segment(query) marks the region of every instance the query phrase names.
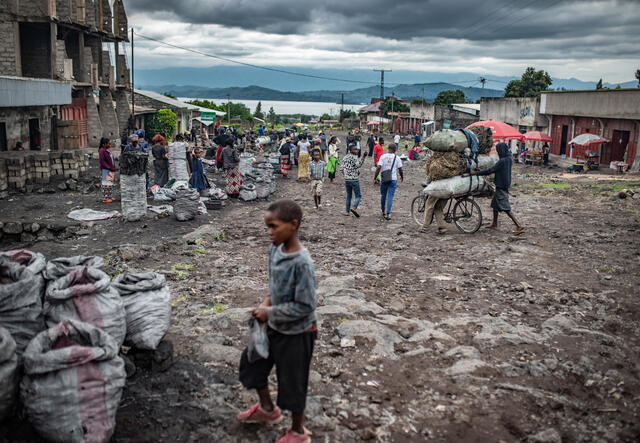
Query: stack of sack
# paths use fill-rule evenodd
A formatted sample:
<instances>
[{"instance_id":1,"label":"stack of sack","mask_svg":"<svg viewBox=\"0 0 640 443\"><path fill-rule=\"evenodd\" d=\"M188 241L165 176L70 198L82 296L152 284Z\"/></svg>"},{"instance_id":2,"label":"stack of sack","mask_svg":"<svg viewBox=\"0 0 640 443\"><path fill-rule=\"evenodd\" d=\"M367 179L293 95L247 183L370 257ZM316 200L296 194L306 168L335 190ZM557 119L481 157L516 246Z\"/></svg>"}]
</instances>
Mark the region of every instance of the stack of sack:
<instances>
[{"instance_id":1,"label":"stack of sack","mask_svg":"<svg viewBox=\"0 0 640 443\"><path fill-rule=\"evenodd\" d=\"M194 219L198 215L199 199L199 194L197 190L188 188L186 189L181 188L176 191L176 200L174 206L174 217L179 221L186 221Z\"/></svg>"},{"instance_id":2,"label":"stack of sack","mask_svg":"<svg viewBox=\"0 0 640 443\"><path fill-rule=\"evenodd\" d=\"M445 199L466 194L477 195L486 195L492 186L486 177L465 177L461 175L472 169L488 169L498 162L498 155L485 155L491 151L493 140L490 128L474 127L466 133L462 130L442 130L436 132L425 141L425 145L433 152L425 164L425 170L430 182L424 191L427 195ZM477 145L478 155L476 159L472 154L472 143Z\"/></svg>"},{"instance_id":3,"label":"stack of sack","mask_svg":"<svg viewBox=\"0 0 640 443\"><path fill-rule=\"evenodd\" d=\"M64 442L109 442L115 430L115 419L126 378L125 363L119 353L122 343L152 353L161 346L170 322L170 293L164 276L152 273L121 275L114 281L100 269L104 264L103 258L82 256L56 259L47 263L42 254L20 250L0 253L0 422L19 412L18 406L22 405L26 416L37 432L47 441Z\"/></svg>"},{"instance_id":4,"label":"stack of sack","mask_svg":"<svg viewBox=\"0 0 640 443\"><path fill-rule=\"evenodd\" d=\"M143 218L146 214L147 209L146 186L146 173L148 161L148 155L136 153L127 152L120 155L120 161L121 204L123 217L126 221L137 221Z\"/></svg>"},{"instance_id":5,"label":"stack of sack","mask_svg":"<svg viewBox=\"0 0 640 443\"><path fill-rule=\"evenodd\" d=\"M186 156L187 150L187 144L183 142L173 142L168 145L169 174L169 178L179 181L188 181L189 179Z\"/></svg>"}]
</instances>

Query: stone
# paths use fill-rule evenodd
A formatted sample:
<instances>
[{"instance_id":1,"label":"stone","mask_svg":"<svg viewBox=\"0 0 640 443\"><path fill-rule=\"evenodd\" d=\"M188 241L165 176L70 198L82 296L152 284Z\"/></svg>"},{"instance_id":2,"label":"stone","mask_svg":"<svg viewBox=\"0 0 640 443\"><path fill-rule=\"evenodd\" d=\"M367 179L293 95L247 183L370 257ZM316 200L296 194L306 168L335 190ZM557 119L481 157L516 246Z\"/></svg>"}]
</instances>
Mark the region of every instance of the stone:
<instances>
[{"instance_id":1,"label":"stone","mask_svg":"<svg viewBox=\"0 0 640 443\"><path fill-rule=\"evenodd\" d=\"M373 321L363 320L349 320L340 324L337 329L338 333L341 338L351 339L357 337L361 337L375 342L375 346L369 352L376 354L394 359L398 357L394 353L395 344L403 341L402 337L397 333L386 326Z\"/></svg>"},{"instance_id":2,"label":"stone","mask_svg":"<svg viewBox=\"0 0 640 443\"><path fill-rule=\"evenodd\" d=\"M53 233L47 229L43 229L38 232L38 241L50 241L54 239L55 237Z\"/></svg>"},{"instance_id":3,"label":"stone","mask_svg":"<svg viewBox=\"0 0 640 443\"><path fill-rule=\"evenodd\" d=\"M206 361L220 363L225 363L229 365L236 365L239 363L242 352L237 348L216 343L206 343L199 348L200 358L202 361Z\"/></svg>"},{"instance_id":4,"label":"stone","mask_svg":"<svg viewBox=\"0 0 640 443\"><path fill-rule=\"evenodd\" d=\"M60 191L65 191L67 190L67 186L65 182L62 182L58 184L57 187Z\"/></svg>"},{"instance_id":5,"label":"stone","mask_svg":"<svg viewBox=\"0 0 640 443\"><path fill-rule=\"evenodd\" d=\"M405 310L405 306L403 302L399 300L394 300L394 301L390 303L389 308L393 311L398 312L402 312Z\"/></svg>"},{"instance_id":6,"label":"stone","mask_svg":"<svg viewBox=\"0 0 640 443\"><path fill-rule=\"evenodd\" d=\"M377 436L376 432L370 427L366 427L361 431L361 435L360 436L362 440L366 441L375 439Z\"/></svg>"},{"instance_id":7,"label":"stone","mask_svg":"<svg viewBox=\"0 0 640 443\"><path fill-rule=\"evenodd\" d=\"M551 428L541 431L536 434L527 437L527 443L562 443L562 439L560 434L554 428Z\"/></svg>"},{"instance_id":8,"label":"stone","mask_svg":"<svg viewBox=\"0 0 640 443\"><path fill-rule=\"evenodd\" d=\"M457 346L444 353L445 357L460 359L460 358L471 359L480 359L480 352L476 348L469 346Z\"/></svg>"},{"instance_id":9,"label":"stone","mask_svg":"<svg viewBox=\"0 0 640 443\"><path fill-rule=\"evenodd\" d=\"M20 241L26 243L30 243L36 241L37 237L37 236L32 233L28 232L23 232L20 236Z\"/></svg>"},{"instance_id":10,"label":"stone","mask_svg":"<svg viewBox=\"0 0 640 443\"><path fill-rule=\"evenodd\" d=\"M334 304L344 306L348 311L353 312L364 314L370 314L377 315L386 311L381 307L375 303L371 302L362 301L352 297L348 296L335 296L325 300L325 305L329 305Z\"/></svg>"},{"instance_id":11,"label":"stone","mask_svg":"<svg viewBox=\"0 0 640 443\"><path fill-rule=\"evenodd\" d=\"M67 188L72 191L76 191L78 188L78 183L76 180L72 179L69 179L65 181Z\"/></svg>"},{"instance_id":12,"label":"stone","mask_svg":"<svg viewBox=\"0 0 640 443\"><path fill-rule=\"evenodd\" d=\"M317 290L317 294L319 298L323 297L327 297L335 295L342 290L347 289L353 289L355 286L355 278L352 276L331 276L326 278L319 282Z\"/></svg>"},{"instance_id":13,"label":"stone","mask_svg":"<svg viewBox=\"0 0 640 443\"><path fill-rule=\"evenodd\" d=\"M477 369L481 367L487 366L487 364L481 360L477 359L464 359L460 360L450 367L444 370L447 375L454 376L469 374L473 372Z\"/></svg>"},{"instance_id":14,"label":"stone","mask_svg":"<svg viewBox=\"0 0 640 443\"><path fill-rule=\"evenodd\" d=\"M224 233L217 225L211 224L206 224L199 227L193 231L183 236L183 239L188 241L190 240L194 241L201 238L208 238L212 240L220 237Z\"/></svg>"},{"instance_id":15,"label":"stone","mask_svg":"<svg viewBox=\"0 0 640 443\"><path fill-rule=\"evenodd\" d=\"M542 329L544 333L551 335L555 335L564 332L569 332L577 328L578 326L573 320L566 316L561 314L558 314L548 319L542 323Z\"/></svg>"},{"instance_id":16,"label":"stone","mask_svg":"<svg viewBox=\"0 0 640 443\"><path fill-rule=\"evenodd\" d=\"M22 233L23 229L23 227L22 223L14 222L8 222L4 224L3 228L3 232L6 234L18 234Z\"/></svg>"}]
</instances>

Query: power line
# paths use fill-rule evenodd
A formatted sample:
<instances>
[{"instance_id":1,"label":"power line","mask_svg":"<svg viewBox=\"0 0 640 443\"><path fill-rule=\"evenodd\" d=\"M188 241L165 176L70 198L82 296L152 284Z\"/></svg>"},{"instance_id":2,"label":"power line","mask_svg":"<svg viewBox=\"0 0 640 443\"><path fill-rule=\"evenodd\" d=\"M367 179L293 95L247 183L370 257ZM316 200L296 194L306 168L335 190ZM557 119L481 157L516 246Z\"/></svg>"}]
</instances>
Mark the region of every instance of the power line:
<instances>
[{"instance_id":1,"label":"power line","mask_svg":"<svg viewBox=\"0 0 640 443\"><path fill-rule=\"evenodd\" d=\"M269 71L309 78L360 84L378 84L378 82L354 80L335 78L302 73L252 64L228 58L215 55L192 49L169 43L150 37L135 32L137 36L147 40L153 41L166 46L175 48L212 58L250 67Z\"/></svg>"}]
</instances>

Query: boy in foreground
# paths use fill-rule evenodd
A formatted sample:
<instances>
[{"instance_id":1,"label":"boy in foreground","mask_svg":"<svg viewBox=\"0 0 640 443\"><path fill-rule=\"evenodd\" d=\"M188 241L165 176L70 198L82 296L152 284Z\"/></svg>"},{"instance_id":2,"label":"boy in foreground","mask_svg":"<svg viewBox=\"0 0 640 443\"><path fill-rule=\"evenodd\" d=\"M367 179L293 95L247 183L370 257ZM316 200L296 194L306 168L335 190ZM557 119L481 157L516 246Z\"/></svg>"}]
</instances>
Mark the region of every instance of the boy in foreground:
<instances>
[{"instance_id":1,"label":"boy in foreground","mask_svg":"<svg viewBox=\"0 0 640 443\"><path fill-rule=\"evenodd\" d=\"M292 412L292 426L276 443L310 443L309 434L303 426L311 358L317 334L316 314L315 271L313 262L307 249L303 247L297 235L302 219L302 208L292 200L279 200L269 206L264 218L272 244L269 251L269 295L258 308L251 311L253 316L262 323L266 322L269 342L269 357L250 363L245 349L241 358L239 372L241 382L248 389L256 389L260 400L247 411L239 413L237 419L244 423L258 423L277 424L283 420L281 408ZM268 387L268 377L275 364L278 387L277 407L273 404Z\"/></svg>"}]
</instances>

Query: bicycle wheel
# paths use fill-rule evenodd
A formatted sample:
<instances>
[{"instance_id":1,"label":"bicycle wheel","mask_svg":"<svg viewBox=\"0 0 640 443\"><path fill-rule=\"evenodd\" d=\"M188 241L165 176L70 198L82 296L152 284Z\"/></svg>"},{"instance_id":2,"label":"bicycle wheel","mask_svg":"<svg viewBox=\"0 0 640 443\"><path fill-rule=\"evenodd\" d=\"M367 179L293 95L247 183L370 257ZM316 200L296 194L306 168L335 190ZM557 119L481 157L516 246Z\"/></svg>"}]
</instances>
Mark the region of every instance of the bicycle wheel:
<instances>
[{"instance_id":1,"label":"bicycle wheel","mask_svg":"<svg viewBox=\"0 0 640 443\"><path fill-rule=\"evenodd\" d=\"M465 198L458 200L455 205L453 211L453 220L458 229L464 233L471 234L477 232L480 228L482 224L482 213L478 204L472 199L465 197Z\"/></svg>"},{"instance_id":2,"label":"bicycle wheel","mask_svg":"<svg viewBox=\"0 0 640 443\"><path fill-rule=\"evenodd\" d=\"M411 207L411 214L416 223L421 227L423 226L425 217L425 211L426 197L420 196L416 196L412 202Z\"/></svg>"}]
</instances>

